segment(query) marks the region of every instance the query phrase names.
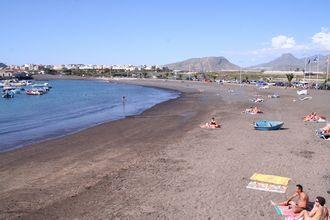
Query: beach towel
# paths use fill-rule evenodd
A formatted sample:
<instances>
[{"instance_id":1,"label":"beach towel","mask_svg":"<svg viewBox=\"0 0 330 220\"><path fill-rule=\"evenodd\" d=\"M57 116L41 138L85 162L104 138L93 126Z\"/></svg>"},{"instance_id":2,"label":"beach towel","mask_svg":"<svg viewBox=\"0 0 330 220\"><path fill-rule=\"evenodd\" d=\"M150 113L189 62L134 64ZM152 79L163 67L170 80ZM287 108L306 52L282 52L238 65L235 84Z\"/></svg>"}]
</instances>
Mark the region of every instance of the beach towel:
<instances>
[{"instance_id":1,"label":"beach towel","mask_svg":"<svg viewBox=\"0 0 330 220\"><path fill-rule=\"evenodd\" d=\"M200 125L200 128L207 129L216 129L222 127L220 125L216 126L215 125L203 124L205 125Z\"/></svg>"},{"instance_id":2,"label":"beach towel","mask_svg":"<svg viewBox=\"0 0 330 220\"><path fill-rule=\"evenodd\" d=\"M283 219L288 220L300 220L304 219L302 217L297 219L296 216L298 215L296 214L292 211L293 210L288 208L290 207L286 206L281 206L275 205L274 208L276 212L279 216L284 216L285 218Z\"/></svg>"},{"instance_id":3,"label":"beach towel","mask_svg":"<svg viewBox=\"0 0 330 220\"><path fill-rule=\"evenodd\" d=\"M290 178L278 176L272 175L262 174L258 173L254 173L251 177L250 180L255 181L267 183L279 185L287 186L289 181L290 181Z\"/></svg>"},{"instance_id":4,"label":"beach towel","mask_svg":"<svg viewBox=\"0 0 330 220\"><path fill-rule=\"evenodd\" d=\"M254 181L251 181L246 187L246 188L251 189L263 191L272 192L281 193L285 193L287 188L287 186L280 185L276 185L267 183L262 183Z\"/></svg>"}]
</instances>

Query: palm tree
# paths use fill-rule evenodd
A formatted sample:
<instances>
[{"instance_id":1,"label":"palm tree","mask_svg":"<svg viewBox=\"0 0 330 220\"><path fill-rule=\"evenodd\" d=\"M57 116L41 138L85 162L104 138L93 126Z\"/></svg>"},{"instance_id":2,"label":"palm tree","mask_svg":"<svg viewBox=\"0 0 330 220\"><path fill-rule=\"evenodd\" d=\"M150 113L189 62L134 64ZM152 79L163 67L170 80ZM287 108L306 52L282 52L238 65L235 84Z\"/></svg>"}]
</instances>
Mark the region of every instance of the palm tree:
<instances>
[{"instance_id":1,"label":"palm tree","mask_svg":"<svg viewBox=\"0 0 330 220\"><path fill-rule=\"evenodd\" d=\"M294 77L294 74L292 73L288 74L286 74L287 80L288 78L289 86L291 86L291 82Z\"/></svg>"}]
</instances>

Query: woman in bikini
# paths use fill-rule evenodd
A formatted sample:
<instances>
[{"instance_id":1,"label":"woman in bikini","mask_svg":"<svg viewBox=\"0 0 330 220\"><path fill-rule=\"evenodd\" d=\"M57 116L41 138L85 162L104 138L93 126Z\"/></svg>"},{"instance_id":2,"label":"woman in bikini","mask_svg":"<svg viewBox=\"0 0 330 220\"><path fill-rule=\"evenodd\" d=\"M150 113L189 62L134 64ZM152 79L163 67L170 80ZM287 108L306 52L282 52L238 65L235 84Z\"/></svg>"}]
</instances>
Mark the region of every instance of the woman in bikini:
<instances>
[{"instance_id":1,"label":"woman in bikini","mask_svg":"<svg viewBox=\"0 0 330 220\"><path fill-rule=\"evenodd\" d=\"M324 206L326 201L323 197L318 196L315 201L313 209L309 212L307 210L303 210L296 218L296 219L300 219L302 216L304 220L328 220L329 215L327 207Z\"/></svg>"}]
</instances>

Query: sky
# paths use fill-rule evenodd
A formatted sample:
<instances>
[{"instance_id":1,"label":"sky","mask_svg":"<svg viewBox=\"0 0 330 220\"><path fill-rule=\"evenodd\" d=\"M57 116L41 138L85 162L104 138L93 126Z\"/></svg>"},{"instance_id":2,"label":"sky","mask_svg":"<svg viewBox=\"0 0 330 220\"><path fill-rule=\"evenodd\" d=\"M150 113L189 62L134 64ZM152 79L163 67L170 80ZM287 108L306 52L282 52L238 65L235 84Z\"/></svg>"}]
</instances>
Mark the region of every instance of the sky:
<instances>
[{"instance_id":1,"label":"sky","mask_svg":"<svg viewBox=\"0 0 330 220\"><path fill-rule=\"evenodd\" d=\"M234 63L243 66L248 66L268 61L275 58L283 53L291 53L298 57L310 56L316 54L330 54L330 0L324 0L188 0L57 0L0 0L0 62L20 65L25 63L46 64L68 64L73 63L96 64L156 64L160 65L184 60L190 58L212 56L224 56Z\"/></svg>"}]
</instances>

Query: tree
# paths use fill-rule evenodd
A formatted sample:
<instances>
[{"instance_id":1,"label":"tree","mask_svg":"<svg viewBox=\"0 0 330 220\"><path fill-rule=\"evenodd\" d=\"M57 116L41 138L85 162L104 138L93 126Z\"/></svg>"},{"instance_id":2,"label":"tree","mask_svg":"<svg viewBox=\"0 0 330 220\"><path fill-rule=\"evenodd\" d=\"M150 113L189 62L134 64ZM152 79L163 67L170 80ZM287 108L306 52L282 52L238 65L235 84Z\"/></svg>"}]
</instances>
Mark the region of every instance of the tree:
<instances>
[{"instance_id":1,"label":"tree","mask_svg":"<svg viewBox=\"0 0 330 220\"><path fill-rule=\"evenodd\" d=\"M143 78L147 78L148 74L147 72L143 72L142 75L143 73Z\"/></svg>"},{"instance_id":2,"label":"tree","mask_svg":"<svg viewBox=\"0 0 330 220\"><path fill-rule=\"evenodd\" d=\"M287 80L288 78L289 86L291 86L291 82L294 77L294 74L292 73L288 74L286 74Z\"/></svg>"}]
</instances>

